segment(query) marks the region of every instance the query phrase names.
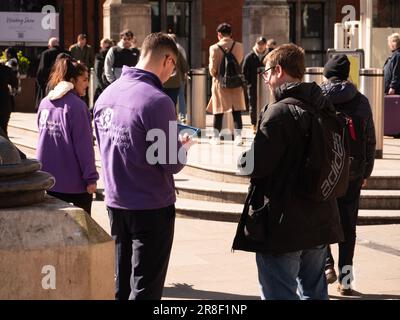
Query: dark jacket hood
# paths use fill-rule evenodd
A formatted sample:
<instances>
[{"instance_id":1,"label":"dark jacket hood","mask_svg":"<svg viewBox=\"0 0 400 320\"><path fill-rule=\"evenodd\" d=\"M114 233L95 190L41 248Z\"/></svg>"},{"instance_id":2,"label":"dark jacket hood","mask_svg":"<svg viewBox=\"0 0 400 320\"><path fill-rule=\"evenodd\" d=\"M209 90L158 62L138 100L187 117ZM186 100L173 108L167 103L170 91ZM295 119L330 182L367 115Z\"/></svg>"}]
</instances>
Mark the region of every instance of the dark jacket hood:
<instances>
[{"instance_id":1,"label":"dark jacket hood","mask_svg":"<svg viewBox=\"0 0 400 320\"><path fill-rule=\"evenodd\" d=\"M329 98L331 102L335 105L341 105L345 104L349 102L355 98L358 92L357 88L351 82L339 80L332 81L327 81L321 84L321 89L323 94Z\"/></svg>"},{"instance_id":2,"label":"dark jacket hood","mask_svg":"<svg viewBox=\"0 0 400 320\"><path fill-rule=\"evenodd\" d=\"M326 99L323 94L320 87L314 82L310 83L286 83L276 89L275 94L276 100L278 102L286 98L294 98L300 100L310 109L308 110L317 114L321 113L330 116L334 115L336 111L334 107L330 101Z\"/></svg>"}]
</instances>

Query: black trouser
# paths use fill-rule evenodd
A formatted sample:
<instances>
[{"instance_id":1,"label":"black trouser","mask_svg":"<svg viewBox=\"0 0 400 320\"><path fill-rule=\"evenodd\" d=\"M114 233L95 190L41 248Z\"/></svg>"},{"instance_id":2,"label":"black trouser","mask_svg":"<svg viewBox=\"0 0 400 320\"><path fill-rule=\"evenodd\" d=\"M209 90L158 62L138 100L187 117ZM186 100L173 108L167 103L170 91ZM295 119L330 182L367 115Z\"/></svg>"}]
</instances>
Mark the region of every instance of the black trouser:
<instances>
[{"instance_id":1,"label":"black trouser","mask_svg":"<svg viewBox=\"0 0 400 320\"><path fill-rule=\"evenodd\" d=\"M347 275L348 275L352 267L356 241L356 227L358 215L360 193L363 180L361 177L360 179L350 182L348 189L345 195L337 200L340 214L341 224L343 229L345 240L344 242L339 243L339 259L338 263L339 273L339 282ZM328 245L328 252L327 265L334 265L334 260L331 253L330 247ZM346 265L347 267L343 269Z\"/></svg>"},{"instance_id":2,"label":"black trouser","mask_svg":"<svg viewBox=\"0 0 400 320\"><path fill-rule=\"evenodd\" d=\"M8 138L8 131L7 133L8 125L10 118L11 112L3 112L5 113L0 113L0 126Z\"/></svg>"},{"instance_id":3,"label":"black trouser","mask_svg":"<svg viewBox=\"0 0 400 320\"><path fill-rule=\"evenodd\" d=\"M248 99L249 103L249 112L252 126L257 124L257 89L252 87L248 87L247 90Z\"/></svg>"},{"instance_id":4,"label":"black trouser","mask_svg":"<svg viewBox=\"0 0 400 320\"><path fill-rule=\"evenodd\" d=\"M217 137L221 131L222 129L222 124L224 113L219 113L221 114L215 114L214 117L213 124L214 132L214 136ZM232 114L234 122L234 128L237 130L242 130L243 126L242 122L241 111L232 111Z\"/></svg>"},{"instance_id":5,"label":"black trouser","mask_svg":"<svg viewBox=\"0 0 400 320\"><path fill-rule=\"evenodd\" d=\"M115 242L116 253L115 257L116 279L116 289L115 298L118 300L161 300L162 294L170 257L174 233L175 213L175 206L173 205L168 207L154 210L142 210L144 211L116 209L108 207L111 229L111 234Z\"/></svg>"},{"instance_id":6,"label":"black trouser","mask_svg":"<svg viewBox=\"0 0 400 320\"><path fill-rule=\"evenodd\" d=\"M65 193L61 193L57 192L47 191L47 195L48 194L61 200L66 202L71 203L75 206L84 209L90 216L91 214L91 209L93 198L92 194L87 193L73 194Z\"/></svg>"}]
</instances>

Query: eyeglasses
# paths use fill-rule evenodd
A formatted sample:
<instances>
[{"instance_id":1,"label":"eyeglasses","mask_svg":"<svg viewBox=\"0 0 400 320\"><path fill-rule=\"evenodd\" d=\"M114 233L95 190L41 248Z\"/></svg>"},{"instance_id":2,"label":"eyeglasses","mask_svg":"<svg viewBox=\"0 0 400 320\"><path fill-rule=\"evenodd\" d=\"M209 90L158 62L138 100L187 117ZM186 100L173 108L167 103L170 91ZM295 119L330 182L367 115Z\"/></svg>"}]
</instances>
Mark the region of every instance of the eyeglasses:
<instances>
[{"instance_id":1,"label":"eyeglasses","mask_svg":"<svg viewBox=\"0 0 400 320\"><path fill-rule=\"evenodd\" d=\"M264 80L265 81L269 81L268 76L268 72L276 67L274 66L272 66L268 68L264 71L260 73Z\"/></svg>"}]
</instances>

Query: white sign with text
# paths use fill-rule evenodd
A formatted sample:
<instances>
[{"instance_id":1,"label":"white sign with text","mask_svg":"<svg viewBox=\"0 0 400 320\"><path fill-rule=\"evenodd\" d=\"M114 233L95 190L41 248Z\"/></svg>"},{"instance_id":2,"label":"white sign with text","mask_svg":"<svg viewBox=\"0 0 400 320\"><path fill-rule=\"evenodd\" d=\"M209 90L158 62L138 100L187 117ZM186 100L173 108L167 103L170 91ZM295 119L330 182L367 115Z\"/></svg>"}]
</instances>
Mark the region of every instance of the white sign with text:
<instances>
[{"instance_id":1,"label":"white sign with text","mask_svg":"<svg viewBox=\"0 0 400 320\"><path fill-rule=\"evenodd\" d=\"M33 13L29 12L0 12L0 42L32 42L47 43L48 39L52 37L59 37L59 14L50 10L49 10L42 13L38 12Z\"/></svg>"}]
</instances>

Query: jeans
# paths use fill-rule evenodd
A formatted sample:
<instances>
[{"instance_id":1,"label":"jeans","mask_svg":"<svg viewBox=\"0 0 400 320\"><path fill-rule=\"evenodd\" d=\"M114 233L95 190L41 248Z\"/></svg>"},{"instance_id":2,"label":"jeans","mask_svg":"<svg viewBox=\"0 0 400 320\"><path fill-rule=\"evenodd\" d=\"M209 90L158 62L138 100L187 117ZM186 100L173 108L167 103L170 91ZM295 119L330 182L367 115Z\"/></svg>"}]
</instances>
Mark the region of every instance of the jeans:
<instances>
[{"instance_id":1,"label":"jeans","mask_svg":"<svg viewBox=\"0 0 400 320\"><path fill-rule=\"evenodd\" d=\"M183 116L186 116L186 111L185 94L185 82L182 82L182 83L179 89L178 101L179 105L179 114Z\"/></svg>"},{"instance_id":2,"label":"jeans","mask_svg":"<svg viewBox=\"0 0 400 320\"><path fill-rule=\"evenodd\" d=\"M283 254L277 255L256 253L256 260L258 271L258 276L261 289L261 298L264 300L325 300L329 300L327 289L327 285L324 271L326 258L326 246L324 245L310 249Z\"/></svg>"},{"instance_id":3,"label":"jeans","mask_svg":"<svg viewBox=\"0 0 400 320\"><path fill-rule=\"evenodd\" d=\"M108 207L111 229L111 235L115 241L116 257L115 255L116 281L116 288L115 299L120 300L160 300L161 298L168 267L174 232L175 214L175 206L173 205L168 207L154 210L129 210L117 209Z\"/></svg>"},{"instance_id":4,"label":"jeans","mask_svg":"<svg viewBox=\"0 0 400 320\"><path fill-rule=\"evenodd\" d=\"M218 137L221 132L224 113L219 113L221 114L215 114L214 117L213 121L214 135L216 137ZM243 126L242 122L241 111L232 111L233 120L234 122L234 126L235 132L241 133Z\"/></svg>"}]
</instances>

